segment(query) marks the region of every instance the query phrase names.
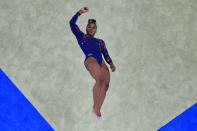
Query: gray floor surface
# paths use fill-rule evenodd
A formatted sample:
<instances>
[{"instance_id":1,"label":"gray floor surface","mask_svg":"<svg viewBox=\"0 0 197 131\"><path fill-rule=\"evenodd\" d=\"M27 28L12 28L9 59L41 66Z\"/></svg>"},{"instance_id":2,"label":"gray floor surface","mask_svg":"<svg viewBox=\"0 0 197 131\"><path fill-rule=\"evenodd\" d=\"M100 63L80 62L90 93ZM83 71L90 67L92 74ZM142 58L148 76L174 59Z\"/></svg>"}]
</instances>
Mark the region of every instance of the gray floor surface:
<instances>
[{"instance_id":1,"label":"gray floor surface","mask_svg":"<svg viewBox=\"0 0 197 131\"><path fill-rule=\"evenodd\" d=\"M189 107L197 101L197 12L197 0L98 0L81 1L77 0L17 0L13 1L9 0L0 0L0 66L31 102L57 131L154 131L166 123ZM103 121L96 121L91 117L92 97L92 88L94 81L86 70L83 64L84 56L78 45L76 40L69 27L69 20L82 6L89 6L90 12L81 16L77 22L82 31L85 31L88 17L97 19L98 29L96 37L104 40L108 49L110 55L117 67L117 71L111 74L110 86L102 109Z\"/></svg>"}]
</instances>

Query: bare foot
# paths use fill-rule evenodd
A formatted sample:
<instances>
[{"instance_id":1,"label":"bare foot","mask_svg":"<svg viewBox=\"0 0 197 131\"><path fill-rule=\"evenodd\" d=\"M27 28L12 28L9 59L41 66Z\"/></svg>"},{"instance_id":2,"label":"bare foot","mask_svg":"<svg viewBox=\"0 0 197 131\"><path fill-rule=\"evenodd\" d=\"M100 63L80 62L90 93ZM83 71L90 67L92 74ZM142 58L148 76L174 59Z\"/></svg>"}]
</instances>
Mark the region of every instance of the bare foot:
<instances>
[{"instance_id":1,"label":"bare foot","mask_svg":"<svg viewBox=\"0 0 197 131\"><path fill-rule=\"evenodd\" d=\"M99 111L94 107L93 108L93 112L97 117L101 117L101 112Z\"/></svg>"}]
</instances>

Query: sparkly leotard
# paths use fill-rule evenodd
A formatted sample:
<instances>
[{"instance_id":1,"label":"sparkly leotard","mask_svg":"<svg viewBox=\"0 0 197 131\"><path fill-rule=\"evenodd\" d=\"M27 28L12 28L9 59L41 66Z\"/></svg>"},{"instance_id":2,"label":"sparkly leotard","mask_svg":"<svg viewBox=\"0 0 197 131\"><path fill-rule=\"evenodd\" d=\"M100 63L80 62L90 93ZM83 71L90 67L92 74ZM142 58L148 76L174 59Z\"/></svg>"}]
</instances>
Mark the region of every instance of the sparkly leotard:
<instances>
[{"instance_id":1,"label":"sparkly leotard","mask_svg":"<svg viewBox=\"0 0 197 131\"><path fill-rule=\"evenodd\" d=\"M89 35L83 33L79 28L76 23L77 20L80 15L80 13L78 12L71 18L70 22L70 26L73 33L76 37L77 40L80 47L84 53L86 58L85 58L84 62L86 61L88 57L93 57L97 60L98 64L100 64L101 66L102 60L102 53L107 63L110 64L112 61L108 53L108 51L105 45L105 42L102 40Z\"/></svg>"}]
</instances>

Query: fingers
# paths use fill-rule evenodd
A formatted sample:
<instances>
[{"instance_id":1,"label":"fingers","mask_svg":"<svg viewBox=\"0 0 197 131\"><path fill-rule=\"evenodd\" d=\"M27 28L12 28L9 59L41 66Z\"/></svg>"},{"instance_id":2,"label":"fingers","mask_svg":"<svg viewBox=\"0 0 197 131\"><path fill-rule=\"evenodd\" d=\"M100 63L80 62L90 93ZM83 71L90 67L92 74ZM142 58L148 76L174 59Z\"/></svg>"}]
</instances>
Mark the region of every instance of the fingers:
<instances>
[{"instance_id":1,"label":"fingers","mask_svg":"<svg viewBox=\"0 0 197 131\"><path fill-rule=\"evenodd\" d=\"M84 10L88 11L89 10L88 7L84 7Z\"/></svg>"},{"instance_id":2,"label":"fingers","mask_svg":"<svg viewBox=\"0 0 197 131\"><path fill-rule=\"evenodd\" d=\"M116 67L114 65L113 72L116 70Z\"/></svg>"},{"instance_id":3,"label":"fingers","mask_svg":"<svg viewBox=\"0 0 197 131\"><path fill-rule=\"evenodd\" d=\"M116 69L116 67L114 66L113 67L112 65L111 70L113 73Z\"/></svg>"},{"instance_id":4,"label":"fingers","mask_svg":"<svg viewBox=\"0 0 197 131\"><path fill-rule=\"evenodd\" d=\"M89 8L88 10L88 7L83 7L80 9L80 13L84 13L88 12Z\"/></svg>"}]
</instances>

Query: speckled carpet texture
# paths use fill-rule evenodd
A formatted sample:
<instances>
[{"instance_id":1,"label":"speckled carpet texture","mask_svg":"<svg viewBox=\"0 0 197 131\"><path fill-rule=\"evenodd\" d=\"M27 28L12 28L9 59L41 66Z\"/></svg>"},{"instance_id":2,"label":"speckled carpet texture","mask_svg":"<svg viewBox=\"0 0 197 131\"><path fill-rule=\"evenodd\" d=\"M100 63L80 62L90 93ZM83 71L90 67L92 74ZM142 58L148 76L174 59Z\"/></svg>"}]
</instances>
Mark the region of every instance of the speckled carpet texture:
<instances>
[{"instance_id":1,"label":"speckled carpet texture","mask_svg":"<svg viewBox=\"0 0 197 131\"><path fill-rule=\"evenodd\" d=\"M0 0L0 67L16 85L25 96L35 107L56 131L155 131L164 125L197 102L197 12L197 0L87 0L13 0ZM92 93L92 89L95 82L86 69L83 62L85 57L69 27L69 22L73 15L83 6L89 7L89 12L80 16L77 23L81 30L85 32L88 19L93 17L97 22L97 30L96 37L104 40L110 55L116 67L116 72L110 72L111 77L110 84L105 100L102 107L102 119L98 121L92 117L92 108L93 102Z\"/></svg>"}]
</instances>

